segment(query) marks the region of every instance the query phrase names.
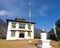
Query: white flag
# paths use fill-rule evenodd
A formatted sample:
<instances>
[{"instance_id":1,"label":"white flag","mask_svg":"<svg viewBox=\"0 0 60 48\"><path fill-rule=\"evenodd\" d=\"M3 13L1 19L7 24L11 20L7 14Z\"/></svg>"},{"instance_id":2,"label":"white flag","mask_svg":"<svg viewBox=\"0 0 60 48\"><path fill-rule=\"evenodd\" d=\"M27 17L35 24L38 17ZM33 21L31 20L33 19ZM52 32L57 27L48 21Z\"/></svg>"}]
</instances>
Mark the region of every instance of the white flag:
<instances>
[{"instance_id":1,"label":"white flag","mask_svg":"<svg viewBox=\"0 0 60 48\"><path fill-rule=\"evenodd\" d=\"M54 23L54 27L53 30L54 28L54 33L56 37L57 38L56 27L55 29L55 25Z\"/></svg>"}]
</instances>

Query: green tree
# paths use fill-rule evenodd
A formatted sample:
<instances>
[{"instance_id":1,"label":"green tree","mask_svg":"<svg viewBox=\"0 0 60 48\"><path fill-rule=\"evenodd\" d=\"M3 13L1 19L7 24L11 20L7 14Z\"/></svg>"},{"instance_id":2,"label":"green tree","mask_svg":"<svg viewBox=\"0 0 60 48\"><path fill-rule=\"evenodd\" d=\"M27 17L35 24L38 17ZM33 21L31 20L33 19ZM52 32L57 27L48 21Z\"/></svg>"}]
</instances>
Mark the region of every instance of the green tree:
<instances>
[{"instance_id":1,"label":"green tree","mask_svg":"<svg viewBox=\"0 0 60 48\"><path fill-rule=\"evenodd\" d=\"M48 32L48 39L55 40L57 40L56 36L55 36L53 28Z\"/></svg>"},{"instance_id":2,"label":"green tree","mask_svg":"<svg viewBox=\"0 0 60 48\"><path fill-rule=\"evenodd\" d=\"M58 40L60 41L60 19L59 19L55 22L56 28L57 38L56 37L54 33L54 31L55 30L51 29L48 34L48 38L55 40L59 39Z\"/></svg>"},{"instance_id":3,"label":"green tree","mask_svg":"<svg viewBox=\"0 0 60 48\"><path fill-rule=\"evenodd\" d=\"M57 37L60 42L60 27L58 27L57 28L56 27Z\"/></svg>"},{"instance_id":4,"label":"green tree","mask_svg":"<svg viewBox=\"0 0 60 48\"><path fill-rule=\"evenodd\" d=\"M58 40L60 40L60 17L55 24L56 26L56 31L58 36Z\"/></svg>"},{"instance_id":5,"label":"green tree","mask_svg":"<svg viewBox=\"0 0 60 48\"><path fill-rule=\"evenodd\" d=\"M60 20L59 18L55 24L56 26L60 28Z\"/></svg>"}]
</instances>

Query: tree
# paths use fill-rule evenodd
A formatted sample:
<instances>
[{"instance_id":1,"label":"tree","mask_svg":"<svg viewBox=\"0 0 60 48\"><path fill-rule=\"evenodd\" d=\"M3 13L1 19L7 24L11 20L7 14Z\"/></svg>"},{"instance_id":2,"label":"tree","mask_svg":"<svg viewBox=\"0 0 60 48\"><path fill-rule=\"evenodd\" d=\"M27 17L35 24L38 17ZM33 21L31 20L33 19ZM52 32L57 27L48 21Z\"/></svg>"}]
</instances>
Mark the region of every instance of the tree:
<instances>
[{"instance_id":1,"label":"tree","mask_svg":"<svg viewBox=\"0 0 60 48\"><path fill-rule=\"evenodd\" d=\"M60 42L60 27L57 27L56 30L57 34L57 38Z\"/></svg>"},{"instance_id":2,"label":"tree","mask_svg":"<svg viewBox=\"0 0 60 48\"><path fill-rule=\"evenodd\" d=\"M56 26L60 28L60 20L59 18L55 24Z\"/></svg>"},{"instance_id":3,"label":"tree","mask_svg":"<svg viewBox=\"0 0 60 48\"><path fill-rule=\"evenodd\" d=\"M48 39L55 40L57 40L56 36L55 36L53 28L48 32Z\"/></svg>"},{"instance_id":4,"label":"tree","mask_svg":"<svg viewBox=\"0 0 60 48\"><path fill-rule=\"evenodd\" d=\"M56 30L58 37L57 37L59 41L60 39L60 17L55 24L56 24Z\"/></svg>"},{"instance_id":5,"label":"tree","mask_svg":"<svg viewBox=\"0 0 60 48\"><path fill-rule=\"evenodd\" d=\"M56 37L54 33L54 30L52 29L49 31L48 36L49 39L57 40L58 39L60 42L60 19L59 19L55 22L56 28L57 38Z\"/></svg>"}]
</instances>

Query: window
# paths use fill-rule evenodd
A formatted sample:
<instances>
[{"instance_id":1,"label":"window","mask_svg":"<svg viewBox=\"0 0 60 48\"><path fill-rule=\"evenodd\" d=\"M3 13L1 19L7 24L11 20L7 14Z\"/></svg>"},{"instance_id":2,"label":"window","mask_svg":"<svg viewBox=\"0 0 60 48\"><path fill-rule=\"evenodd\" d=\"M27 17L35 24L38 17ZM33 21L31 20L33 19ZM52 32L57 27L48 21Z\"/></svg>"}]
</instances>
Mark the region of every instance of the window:
<instances>
[{"instance_id":1,"label":"window","mask_svg":"<svg viewBox=\"0 0 60 48\"><path fill-rule=\"evenodd\" d=\"M15 37L15 31L11 31L11 37Z\"/></svg>"},{"instance_id":2,"label":"window","mask_svg":"<svg viewBox=\"0 0 60 48\"><path fill-rule=\"evenodd\" d=\"M31 29L31 25L28 25L28 29Z\"/></svg>"},{"instance_id":3,"label":"window","mask_svg":"<svg viewBox=\"0 0 60 48\"><path fill-rule=\"evenodd\" d=\"M28 36L30 37L31 36L31 32L28 32Z\"/></svg>"},{"instance_id":4,"label":"window","mask_svg":"<svg viewBox=\"0 0 60 48\"><path fill-rule=\"evenodd\" d=\"M25 29L25 24L21 23L19 23L19 28Z\"/></svg>"},{"instance_id":5,"label":"window","mask_svg":"<svg viewBox=\"0 0 60 48\"><path fill-rule=\"evenodd\" d=\"M16 28L16 23L12 23L12 28Z\"/></svg>"}]
</instances>

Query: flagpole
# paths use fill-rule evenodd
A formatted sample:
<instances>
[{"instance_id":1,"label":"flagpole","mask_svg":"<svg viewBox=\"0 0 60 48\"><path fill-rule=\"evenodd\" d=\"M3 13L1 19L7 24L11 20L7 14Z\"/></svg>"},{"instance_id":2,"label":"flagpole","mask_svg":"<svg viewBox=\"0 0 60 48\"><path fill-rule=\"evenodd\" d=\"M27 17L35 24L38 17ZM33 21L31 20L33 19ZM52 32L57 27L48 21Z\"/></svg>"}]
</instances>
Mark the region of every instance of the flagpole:
<instances>
[{"instance_id":1,"label":"flagpole","mask_svg":"<svg viewBox=\"0 0 60 48\"><path fill-rule=\"evenodd\" d=\"M32 17L31 12L31 2L29 2L29 19L30 31L30 38L29 43L33 42L31 40L31 15Z\"/></svg>"},{"instance_id":2,"label":"flagpole","mask_svg":"<svg viewBox=\"0 0 60 48\"><path fill-rule=\"evenodd\" d=\"M54 25L53 30L54 28L54 33L56 37L57 38L58 38L57 35L56 31L56 27L54 23L53 27Z\"/></svg>"},{"instance_id":3,"label":"flagpole","mask_svg":"<svg viewBox=\"0 0 60 48\"><path fill-rule=\"evenodd\" d=\"M54 23L54 33L57 39L57 42L60 42L58 40L58 36L56 32L56 27ZM57 47L59 48L59 44L57 44Z\"/></svg>"},{"instance_id":4,"label":"flagpole","mask_svg":"<svg viewBox=\"0 0 60 48\"><path fill-rule=\"evenodd\" d=\"M31 15L32 17L31 12L31 2L29 2L29 20L31 23Z\"/></svg>"}]
</instances>

